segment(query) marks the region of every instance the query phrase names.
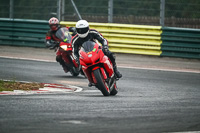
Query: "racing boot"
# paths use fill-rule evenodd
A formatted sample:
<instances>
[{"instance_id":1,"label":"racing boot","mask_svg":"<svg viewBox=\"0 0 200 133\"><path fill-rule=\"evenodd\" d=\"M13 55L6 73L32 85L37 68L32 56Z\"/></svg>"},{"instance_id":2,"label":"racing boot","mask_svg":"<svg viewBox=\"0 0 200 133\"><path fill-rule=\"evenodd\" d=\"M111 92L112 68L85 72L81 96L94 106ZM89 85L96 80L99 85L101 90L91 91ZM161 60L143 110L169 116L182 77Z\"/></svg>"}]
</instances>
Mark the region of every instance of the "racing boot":
<instances>
[{"instance_id":1,"label":"racing boot","mask_svg":"<svg viewBox=\"0 0 200 133\"><path fill-rule=\"evenodd\" d=\"M88 87L92 87L92 83L90 81L88 84Z\"/></svg>"},{"instance_id":2,"label":"racing boot","mask_svg":"<svg viewBox=\"0 0 200 133\"><path fill-rule=\"evenodd\" d=\"M96 86L95 85L95 84L90 82L88 83L88 87Z\"/></svg>"},{"instance_id":3,"label":"racing boot","mask_svg":"<svg viewBox=\"0 0 200 133\"><path fill-rule=\"evenodd\" d=\"M113 64L113 69L115 74L117 78L121 78L122 76L122 75L118 70L116 64Z\"/></svg>"},{"instance_id":4,"label":"racing boot","mask_svg":"<svg viewBox=\"0 0 200 133\"><path fill-rule=\"evenodd\" d=\"M113 65L114 72L116 76L118 79L122 77L122 75L118 70L116 65L115 58L114 54L108 50L106 55L108 56L111 61Z\"/></svg>"}]
</instances>

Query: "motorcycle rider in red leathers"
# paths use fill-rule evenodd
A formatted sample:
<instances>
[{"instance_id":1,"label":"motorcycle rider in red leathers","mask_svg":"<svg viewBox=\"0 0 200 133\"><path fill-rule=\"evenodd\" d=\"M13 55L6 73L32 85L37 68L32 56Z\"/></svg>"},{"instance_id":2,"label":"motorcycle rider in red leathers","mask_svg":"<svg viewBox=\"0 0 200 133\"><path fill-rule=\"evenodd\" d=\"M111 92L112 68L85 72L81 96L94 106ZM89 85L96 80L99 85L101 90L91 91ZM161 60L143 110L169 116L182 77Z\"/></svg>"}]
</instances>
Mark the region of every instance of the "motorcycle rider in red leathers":
<instances>
[{"instance_id":1,"label":"motorcycle rider in red leathers","mask_svg":"<svg viewBox=\"0 0 200 133\"><path fill-rule=\"evenodd\" d=\"M52 17L49 21L49 25L50 29L46 35L46 47L50 48L51 49L56 48L54 47L59 47L59 42L61 42L61 40L60 39L55 36L57 35L55 35L57 31L61 28L61 26L58 19L54 17ZM60 63L60 66L61 64L65 72L68 72L67 68L66 68L64 60L62 59L61 52L59 48L57 48L56 57L56 61ZM73 27L65 27L71 32L73 32L72 36L76 34L75 31L77 30Z\"/></svg>"},{"instance_id":2,"label":"motorcycle rider in red leathers","mask_svg":"<svg viewBox=\"0 0 200 133\"><path fill-rule=\"evenodd\" d=\"M79 62L79 49L82 45L84 42L88 41L92 41L96 42L96 40L102 44L102 49L104 53L111 61L113 65L114 72L117 78L121 78L122 76L122 75L117 69L117 68L114 55L113 54L108 48L108 41L97 31L93 29L89 29L89 23L85 20L79 20L76 24L76 30L77 34L72 40L72 42L73 52L76 58L77 62ZM90 82L88 86L92 86L90 84Z\"/></svg>"}]
</instances>

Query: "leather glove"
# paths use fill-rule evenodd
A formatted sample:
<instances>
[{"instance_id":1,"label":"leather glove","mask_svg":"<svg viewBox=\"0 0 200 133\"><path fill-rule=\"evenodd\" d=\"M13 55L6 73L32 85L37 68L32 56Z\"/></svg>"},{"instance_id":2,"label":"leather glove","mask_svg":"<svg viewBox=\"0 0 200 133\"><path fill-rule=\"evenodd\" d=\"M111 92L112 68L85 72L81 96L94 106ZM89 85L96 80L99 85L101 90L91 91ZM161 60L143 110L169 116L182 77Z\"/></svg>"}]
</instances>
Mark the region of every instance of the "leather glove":
<instances>
[{"instance_id":1,"label":"leather glove","mask_svg":"<svg viewBox=\"0 0 200 133\"><path fill-rule=\"evenodd\" d=\"M50 49L50 50L54 49L59 46L59 42L56 42L52 40L48 40L46 43L46 47Z\"/></svg>"},{"instance_id":2,"label":"leather glove","mask_svg":"<svg viewBox=\"0 0 200 133\"><path fill-rule=\"evenodd\" d=\"M108 52L108 47L109 46L105 45L103 47L103 53L104 51L106 55Z\"/></svg>"},{"instance_id":3,"label":"leather glove","mask_svg":"<svg viewBox=\"0 0 200 133\"><path fill-rule=\"evenodd\" d=\"M50 50L52 50L58 47L60 45L56 43L53 43L51 47L50 46Z\"/></svg>"}]
</instances>

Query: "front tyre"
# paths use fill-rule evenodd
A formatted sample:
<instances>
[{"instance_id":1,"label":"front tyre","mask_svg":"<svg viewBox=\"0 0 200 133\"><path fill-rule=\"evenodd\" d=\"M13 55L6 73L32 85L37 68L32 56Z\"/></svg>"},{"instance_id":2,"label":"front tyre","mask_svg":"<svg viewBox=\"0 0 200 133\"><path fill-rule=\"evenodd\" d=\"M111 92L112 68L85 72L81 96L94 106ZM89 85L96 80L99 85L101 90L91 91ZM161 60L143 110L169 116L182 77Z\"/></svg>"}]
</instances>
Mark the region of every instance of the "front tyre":
<instances>
[{"instance_id":1,"label":"front tyre","mask_svg":"<svg viewBox=\"0 0 200 133\"><path fill-rule=\"evenodd\" d=\"M96 69L95 71L94 69L94 75L96 79L97 83L97 88L101 91L104 96L109 96L110 95L110 91L108 86L106 82L104 81L100 72L100 69Z\"/></svg>"},{"instance_id":2,"label":"front tyre","mask_svg":"<svg viewBox=\"0 0 200 133\"><path fill-rule=\"evenodd\" d=\"M111 90L110 95L114 95L113 96L117 94L118 93L118 89L115 81L112 91Z\"/></svg>"},{"instance_id":3,"label":"front tyre","mask_svg":"<svg viewBox=\"0 0 200 133\"><path fill-rule=\"evenodd\" d=\"M77 67L76 69L74 66L70 69L70 74L71 72L72 76L78 76L79 75L79 71Z\"/></svg>"}]
</instances>

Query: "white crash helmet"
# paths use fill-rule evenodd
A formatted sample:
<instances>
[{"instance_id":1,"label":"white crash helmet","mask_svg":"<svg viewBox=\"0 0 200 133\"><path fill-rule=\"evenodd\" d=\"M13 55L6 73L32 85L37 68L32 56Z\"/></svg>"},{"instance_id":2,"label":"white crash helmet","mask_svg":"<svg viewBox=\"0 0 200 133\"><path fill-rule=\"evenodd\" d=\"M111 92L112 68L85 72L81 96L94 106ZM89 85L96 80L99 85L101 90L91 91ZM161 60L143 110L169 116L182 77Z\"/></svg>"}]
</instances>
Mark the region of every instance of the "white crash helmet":
<instances>
[{"instance_id":1,"label":"white crash helmet","mask_svg":"<svg viewBox=\"0 0 200 133\"><path fill-rule=\"evenodd\" d=\"M89 23L85 20L79 20L76 24L76 30L78 34L81 38L84 38L88 35L89 31Z\"/></svg>"}]
</instances>

